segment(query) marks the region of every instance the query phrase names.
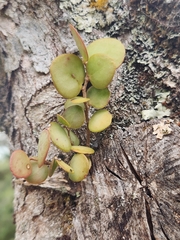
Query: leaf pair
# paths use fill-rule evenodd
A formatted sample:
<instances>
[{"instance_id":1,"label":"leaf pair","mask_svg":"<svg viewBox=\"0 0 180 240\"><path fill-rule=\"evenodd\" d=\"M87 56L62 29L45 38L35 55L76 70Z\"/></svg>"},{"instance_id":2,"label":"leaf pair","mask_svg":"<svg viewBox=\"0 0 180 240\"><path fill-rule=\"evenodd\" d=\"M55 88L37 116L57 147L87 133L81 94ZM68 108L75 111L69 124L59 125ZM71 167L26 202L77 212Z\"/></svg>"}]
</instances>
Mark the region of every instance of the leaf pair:
<instances>
[{"instance_id":1,"label":"leaf pair","mask_svg":"<svg viewBox=\"0 0 180 240\"><path fill-rule=\"evenodd\" d=\"M29 182L33 184L39 184L41 183L47 178L48 174L48 167L45 165L44 165L40 167L39 168L37 159L31 160L24 151L20 150L17 150L13 152L10 158L10 169L15 176L19 178L24 178Z\"/></svg>"},{"instance_id":2,"label":"leaf pair","mask_svg":"<svg viewBox=\"0 0 180 240\"><path fill-rule=\"evenodd\" d=\"M65 129L58 124L59 123L53 122L51 122L49 130L51 139L55 146L64 152L70 152L71 150L75 152L86 154L93 154L94 152L95 151L91 148L83 146L80 146L76 145L72 146L71 142L71 138L68 135Z\"/></svg>"},{"instance_id":3,"label":"leaf pair","mask_svg":"<svg viewBox=\"0 0 180 240\"><path fill-rule=\"evenodd\" d=\"M124 59L125 55L125 50L124 46L120 41L113 38L109 38L99 39L89 44L87 48L86 47L82 39L76 29L71 25L69 26L74 39L78 48L83 60L83 63L87 63L90 57L94 55L95 54L101 54L105 55L110 58L113 62L116 68L118 68L122 63Z\"/></svg>"}]
</instances>

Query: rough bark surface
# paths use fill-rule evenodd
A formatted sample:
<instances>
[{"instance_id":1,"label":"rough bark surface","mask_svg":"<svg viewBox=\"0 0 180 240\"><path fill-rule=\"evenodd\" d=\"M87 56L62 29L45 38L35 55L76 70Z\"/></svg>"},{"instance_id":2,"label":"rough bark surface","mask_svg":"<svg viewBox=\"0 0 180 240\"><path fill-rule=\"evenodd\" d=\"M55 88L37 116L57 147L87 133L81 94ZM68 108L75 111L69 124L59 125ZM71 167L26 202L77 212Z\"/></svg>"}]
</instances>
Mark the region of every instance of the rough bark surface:
<instances>
[{"instance_id":1,"label":"rough bark surface","mask_svg":"<svg viewBox=\"0 0 180 240\"><path fill-rule=\"evenodd\" d=\"M49 67L53 58L62 53L69 52L78 52L68 29L68 21L72 22L80 31L83 38L87 44L97 38L109 36L119 38L125 45L127 50L125 62L117 72L111 87L112 97L109 108L114 117L112 126L103 133L93 136L92 146L97 149L92 158L93 167L85 181L75 184L68 180L66 174L59 170L54 176L39 186L32 186L21 180L14 179L15 196L14 203L14 214L16 226L16 240L23 239L33 240L98 239L125 239L129 240L140 239L144 240L167 239L176 240L180 238L180 197L179 193L180 185L180 129L178 125L180 109L179 52L180 46L179 33L180 27L179 14L180 4L178 0L168 1L109 1L107 7L90 8L90 1L52 1L48 0L38 1L20 0L16 1L0 0L0 7L0 92L1 96L0 113L1 130L5 130L8 134L15 149L21 148L29 155L35 155L37 151L37 144L39 133L54 119L56 114L62 111L64 101L55 90L52 84L49 72ZM159 101L156 92L169 92L169 96L164 100L163 105L170 110L170 117L175 122L171 124L172 132L161 140L154 135L152 125L162 120L143 122L141 110L153 108ZM48 157L49 161L56 154L68 161L68 156L52 148ZM83 131L78 131L82 141L84 141Z\"/></svg>"}]
</instances>

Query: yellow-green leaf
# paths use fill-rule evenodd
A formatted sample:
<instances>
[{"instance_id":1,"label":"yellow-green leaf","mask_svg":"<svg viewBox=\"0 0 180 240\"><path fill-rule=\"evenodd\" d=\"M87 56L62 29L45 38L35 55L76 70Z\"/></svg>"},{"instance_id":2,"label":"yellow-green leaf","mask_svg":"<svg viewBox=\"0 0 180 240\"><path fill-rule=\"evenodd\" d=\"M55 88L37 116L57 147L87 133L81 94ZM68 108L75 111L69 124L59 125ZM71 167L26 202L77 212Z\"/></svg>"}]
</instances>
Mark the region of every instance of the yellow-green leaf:
<instances>
[{"instance_id":1,"label":"yellow-green leaf","mask_svg":"<svg viewBox=\"0 0 180 240\"><path fill-rule=\"evenodd\" d=\"M88 55L86 47L81 37L75 28L70 24L69 26L74 39L81 55L82 55L83 61L83 62L87 62L88 60Z\"/></svg>"},{"instance_id":2,"label":"yellow-green leaf","mask_svg":"<svg viewBox=\"0 0 180 240\"><path fill-rule=\"evenodd\" d=\"M101 109L94 113L92 117L90 118L89 122L88 127L91 132L100 132L107 128L111 124L112 120L112 115L105 109Z\"/></svg>"},{"instance_id":3,"label":"yellow-green leaf","mask_svg":"<svg viewBox=\"0 0 180 240\"><path fill-rule=\"evenodd\" d=\"M51 177L56 169L58 165L56 161L56 159L53 159L51 162L50 166L49 167L49 174L48 172L49 176L50 177Z\"/></svg>"},{"instance_id":4,"label":"yellow-green leaf","mask_svg":"<svg viewBox=\"0 0 180 240\"><path fill-rule=\"evenodd\" d=\"M57 115L57 121L67 127L70 127L70 125L66 119L62 116L58 114Z\"/></svg>"},{"instance_id":5,"label":"yellow-green leaf","mask_svg":"<svg viewBox=\"0 0 180 240\"><path fill-rule=\"evenodd\" d=\"M90 166L89 160L87 158L84 154L75 154L72 158L70 162L71 163L69 163L72 168L74 172L73 173L69 173L69 178L74 182L78 182L83 180L88 174Z\"/></svg>"},{"instance_id":6,"label":"yellow-green leaf","mask_svg":"<svg viewBox=\"0 0 180 240\"><path fill-rule=\"evenodd\" d=\"M83 103L86 102L90 100L89 98L80 97L76 97L72 99L71 100L72 103L77 103L75 104L79 103Z\"/></svg>"},{"instance_id":7,"label":"yellow-green leaf","mask_svg":"<svg viewBox=\"0 0 180 240\"><path fill-rule=\"evenodd\" d=\"M48 167L45 165L41 166L43 167L38 167L38 165L37 161L31 161L32 173L26 178L26 182L27 181L32 184L39 184L43 182L48 176Z\"/></svg>"},{"instance_id":8,"label":"yellow-green leaf","mask_svg":"<svg viewBox=\"0 0 180 240\"><path fill-rule=\"evenodd\" d=\"M73 173L74 172L72 168L73 167L71 167L66 163L64 161L60 160L57 159L56 161L61 168L65 171L69 173Z\"/></svg>"},{"instance_id":9,"label":"yellow-green leaf","mask_svg":"<svg viewBox=\"0 0 180 240\"><path fill-rule=\"evenodd\" d=\"M60 149L65 152L69 152L71 149L71 144L70 140L65 131L59 124L55 122L51 122L49 130L51 139L55 146L56 146Z\"/></svg>"},{"instance_id":10,"label":"yellow-green leaf","mask_svg":"<svg viewBox=\"0 0 180 240\"><path fill-rule=\"evenodd\" d=\"M102 89L107 88L107 87L110 83L112 80L116 69L115 65L111 59L107 56L105 54L101 54L97 53L99 54L95 54L90 57L87 64L87 73L89 77L91 83L94 87L98 89Z\"/></svg>"},{"instance_id":11,"label":"yellow-green leaf","mask_svg":"<svg viewBox=\"0 0 180 240\"><path fill-rule=\"evenodd\" d=\"M38 157L37 155L38 161L38 166L41 167L44 163L50 146L50 135L48 130L46 129L44 129L41 133L39 138L38 147Z\"/></svg>"},{"instance_id":12,"label":"yellow-green leaf","mask_svg":"<svg viewBox=\"0 0 180 240\"><path fill-rule=\"evenodd\" d=\"M64 111L63 116L67 121L69 123L69 127L73 129L77 129L81 127L83 124L85 120L85 116L84 111L80 106L76 105L74 106L72 106L68 108Z\"/></svg>"},{"instance_id":13,"label":"yellow-green leaf","mask_svg":"<svg viewBox=\"0 0 180 240\"><path fill-rule=\"evenodd\" d=\"M87 96L90 98L89 105L93 106L94 108L99 109L103 108L108 104L110 97L110 92L107 88L103 89L97 89L92 86L88 89L87 94Z\"/></svg>"},{"instance_id":14,"label":"yellow-green leaf","mask_svg":"<svg viewBox=\"0 0 180 240\"><path fill-rule=\"evenodd\" d=\"M119 40L112 38L102 38L104 39L100 39L96 40L88 45L87 48L89 58L93 55L99 53L104 54L110 58L111 58L114 63L116 68L118 68L122 63L124 59L125 55L125 48L123 44Z\"/></svg>"},{"instance_id":15,"label":"yellow-green leaf","mask_svg":"<svg viewBox=\"0 0 180 240\"><path fill-rule=\"evenodd\" d=\"M72 145L71 150L78 153L87 154L93 154L94 152L94 150L92 148L84 146L73 146Z\"/></svg>"},{"instance_id":16,"label":"yellow-green leaf","mask_svg":"<svg viewBox=\"0 0 180 240\"><path fill-rule=\"evenodd\" d=\"M72 99L67 99L64 105L65 110L66 109L72 106L78 105L79 106L83 109L84 109L84 103L74 103L73 104ZM73 97L73 99L74 99L74 98Z\"/></svg>"},{"instance_id":17,"label":"yellow-green leaf","mask_svg":"<svg viewBox=\"0 0 180 240\"><path fill-rule=\"evenodd\" d=\"M65 130L67 134L70 138L72 146L73 145L79 145L80 141L76 134L70 130L68 132L67 129L65 129Z\"/></svg>"},{"instance_id":18,"label":"yellow-green leaf","mask_svg":"<svg viewBox=\"0 0 180 240\"><path fill-rule=\"evenodd\" d=\"M80 58L73 54L62 54L54 59L51 64L50 69L50 71L53 83L59 93L65 98L72 98L77 96L81 90L85 75L84 66Z\"/></svg>"}]
</instances>

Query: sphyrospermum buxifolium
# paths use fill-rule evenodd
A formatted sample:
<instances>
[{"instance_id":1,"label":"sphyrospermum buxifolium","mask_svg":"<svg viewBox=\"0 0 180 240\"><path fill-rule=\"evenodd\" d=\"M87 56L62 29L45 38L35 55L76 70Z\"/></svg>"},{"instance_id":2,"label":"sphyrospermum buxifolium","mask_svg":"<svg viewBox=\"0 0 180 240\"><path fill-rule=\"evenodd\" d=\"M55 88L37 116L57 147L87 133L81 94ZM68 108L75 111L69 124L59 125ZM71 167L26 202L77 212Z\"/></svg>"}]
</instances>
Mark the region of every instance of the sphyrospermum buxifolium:
<instances>
[{"instance_id":1,"label":"sphyrospermum buxifolium","mask_svg":"<svg viewBox=\"0 0 180 240\"><path fill-rule=\"evenodd\" d=\"M112 38L107 38L95 40L86 47L82 39L76 29L70 24L70 29L73 37L79 50L81 57L71 53L66 53L56 57L52 62L50 68L50 72L54 86L61 96L66 99L63 112L57 114L57 122L51 122L48 128L42 131L39 138L37 156L28 157L25 152L21 150L17 150L12 153L10 160L10 168L13 174L19 178L24 178L29 182L33 184L39 184L49 176L50 178L58 166L68 173L70 179L75 182L82 181L88 174L91 167L91 163L89 155L94 153L93 149L89 147L90 143L90 132L100 132L109 127L112 121L112 114L106 108L110 99L110 92L108 87L112 80L116 70L123 62L125 55L125 50L124 46L119 40ZM72 151L75 153L69 163L66 163L60 159L55 158L51 161L46 161L51 141L60 151L68 153ZM87 139L86 146L80 146L80 141L74 130L78 129L86 123L86 131ZM94 109L92 116L89 118L89 110Z\"/></svg>"}]
</instances>

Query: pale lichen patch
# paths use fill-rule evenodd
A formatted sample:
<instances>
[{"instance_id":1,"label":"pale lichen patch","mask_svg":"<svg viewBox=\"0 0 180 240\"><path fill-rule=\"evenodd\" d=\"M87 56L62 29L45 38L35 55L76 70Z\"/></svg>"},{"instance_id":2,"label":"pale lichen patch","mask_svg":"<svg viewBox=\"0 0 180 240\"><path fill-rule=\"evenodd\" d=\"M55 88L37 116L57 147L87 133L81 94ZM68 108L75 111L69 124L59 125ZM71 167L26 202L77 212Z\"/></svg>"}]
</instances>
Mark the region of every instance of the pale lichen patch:
<instances>
[{"instance_id":1,"label":"pale lichen patch","mask_svg":"<svg viewBox=\"0 0 180 240\"><path fill-rule=\"evenodd\" d=\"M153 134L158 136L155 136L159 139L162 139L164 135L168 135L171 134L172 130L170 127L170 123L174 121L170 119L166 120L164 120L157 124L153 125Z\"/></svg>"},{"instance_id":2,"label":"pale lichen patch","mask_svg":"<svg viewBox=\"0 0 180 240\"><path fill-rule=\"evenodd\" d=\"M116 13L119 8L119 4L117 0L110 1L106 0L86 0L82 1L76 0L72 0L68 1L62 0L59 7L68 15L69 19L70 22L74 25L75 25L78 30L83 30L88 33L92 32L93 28L97 29L98 27L103 28L106 26L110 25L116 18Z\"/></svg>"},{"instance_id":3,"label":"pale lichen patch","mask_svg":"<svg viewBox=\"0 0 180 240\"><path fill-rule=\"evenodd\" d=\"M166 99L166 97L171 93L169 92L164 92L162 93L158 91L156 91L156 95L158 100L157 99L157 103L155 107L153 108L151 108L147 110L142 110L142 117L145 121L146 120L152 119L157 117L159 119L164 117L165 116L170 116L170 109L168 109L164 106L162 104Z\"/></svg>"}]
</instances>

